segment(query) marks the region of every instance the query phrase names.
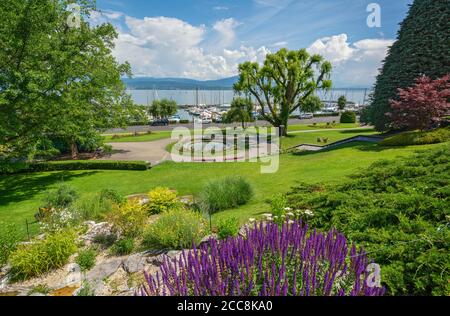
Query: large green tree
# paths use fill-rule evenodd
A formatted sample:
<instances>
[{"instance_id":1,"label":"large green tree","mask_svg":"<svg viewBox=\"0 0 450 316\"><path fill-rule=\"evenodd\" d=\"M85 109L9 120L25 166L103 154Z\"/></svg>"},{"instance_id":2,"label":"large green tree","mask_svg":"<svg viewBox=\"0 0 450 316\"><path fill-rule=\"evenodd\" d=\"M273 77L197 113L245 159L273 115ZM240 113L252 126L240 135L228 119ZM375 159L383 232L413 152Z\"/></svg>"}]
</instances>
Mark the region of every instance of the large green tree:
<instances>
[{"instance_id":1,"label":"large green tree","mask_svg":"<svg viewBox=\"0 0 450 316\"><path fill-rule=\"evenodd\" d=\"M98 139L98 131L106 128L123 126L136 109L130 97L126 92L121 77L130 74L130 64L119 64L111 54L117 34L112 24L92 25L87 22L90 14L95 8L95 1L89 0L68 1L62 0L1 0L0 5L0 83L0 144L8 148L8 152L18 157L31 156L41 147L50 149L54 139L65 142L72 150L72 155L76 158L78 145ZM80 25L73 24L72 12L68 11L68 4L77 4L80 9Z\"/></svg>"},{"instance_id":2,"label":"large green tree","mask_svg":"<svg viewBox=\"0 0 450 316\"><path fill-rule=\"evenodd\" d=\"M390 49L377 80L370 105L364 116L365 121L373 124L378 130L383 131L391 129L391 119L385 114L391 111L389 100L396 99L398 89L412 86L416 78L426 75L434 79L441 77L450 72L450 0L415 0L410 8L408 16L401 24L397 40Z\"/></svg>"},{"instance_id":3,"label":"large green tree","mask_svg":"<svg viewBox=\"0 0 450 316\"><path fill-rule=\"evenodd\" d=\"M266 120L276 127L284 126L283 134L287 135L288 120L292 113L301 108L303 103L319 89L330 89L332 84L330 78L332 67L330 62L324 60L322 56L318 55L310 55L305 49L290 51L286 49L282 49L274 54L268 54L262 67L258 63L248 62L239 65L239 81L235 84L234 88L237 93L250 94L255 98L260 108L261 116Z\"/></svg>"}]
</instances>

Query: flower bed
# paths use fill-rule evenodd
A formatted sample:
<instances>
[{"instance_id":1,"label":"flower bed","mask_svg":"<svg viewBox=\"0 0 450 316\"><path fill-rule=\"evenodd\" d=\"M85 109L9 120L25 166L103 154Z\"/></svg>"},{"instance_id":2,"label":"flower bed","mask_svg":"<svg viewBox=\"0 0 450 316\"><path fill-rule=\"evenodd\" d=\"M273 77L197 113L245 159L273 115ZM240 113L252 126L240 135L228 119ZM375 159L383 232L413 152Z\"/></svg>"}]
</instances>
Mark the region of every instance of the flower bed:
<instances>
[{"instance_id":1,"label":"flower bed","mask_svg":"<svg viewBox=\"0 0 450 316\"><path fill-rule=\"evenodd\" d=\"M247 237L230 238L221 242L213 240L197 249L183 253L178 260L166 258L156 275L146 275L147 285L141 289L141 296L308 296L328 296L332 295L343 296L347 295L356 296L375 296L384 294L384 288L377 287L368 282L371 277L367 271L369 262L363 250L358 252L355 246L349 247L346 237L334 230L325 235L316 231L308 232L308 226L299 221L292 224L279 225L272 223L256 225L253 229L247 231Z\"/></svg>"}]
</instances>

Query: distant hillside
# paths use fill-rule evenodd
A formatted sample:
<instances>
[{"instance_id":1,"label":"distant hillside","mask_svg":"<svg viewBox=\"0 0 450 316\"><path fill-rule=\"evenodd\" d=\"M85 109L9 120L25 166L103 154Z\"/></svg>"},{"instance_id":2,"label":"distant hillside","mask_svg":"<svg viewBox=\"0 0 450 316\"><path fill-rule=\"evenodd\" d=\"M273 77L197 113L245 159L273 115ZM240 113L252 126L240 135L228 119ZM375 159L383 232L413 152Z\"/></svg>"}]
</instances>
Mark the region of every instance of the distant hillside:
<instances>
[{"instance_id":1,"label":"distant hillside","mask_svg":"<svg viewBox=\"0 0 450 316\"><path fill-rule=\"evenodd\" d=\"M160 90L193 90L197 89L204 90L225 90L232 89L234 84L238 79L238 77L234 77L216 80L201 81L197 80L180 78L162 78L140 77L141 78L123 79L124 83L127 85L128 89L141 90L155 89Z\"/></svg>"}]
</instances>

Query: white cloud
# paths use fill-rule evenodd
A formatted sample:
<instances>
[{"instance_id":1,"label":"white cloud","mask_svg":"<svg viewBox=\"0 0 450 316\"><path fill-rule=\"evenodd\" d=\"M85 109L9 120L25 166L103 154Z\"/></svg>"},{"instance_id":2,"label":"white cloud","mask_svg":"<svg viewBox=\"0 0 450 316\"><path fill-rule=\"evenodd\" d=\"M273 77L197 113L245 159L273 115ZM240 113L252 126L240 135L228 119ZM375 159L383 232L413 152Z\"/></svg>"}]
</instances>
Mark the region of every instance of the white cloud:
<instances>
[{"instance_id":1,"label":"white cloud","mask_svg":"<svg viewBox=\"0 0 450 316\"><path fill-rule=\"evenodd\" d=\"M241 24L232 18L227 18L229 19L224 19L216 22L213 26L213 28L219 35L220 36L218 45L219 44L221 47L225 47L230 45L234 43L235 37L235 28Z\"/></svg>"},{"instance_id":2,"label":"white cloud","mask_svg":"<svg viewBox=\"0 0 450 316\"><path fill-rule=\"evenodd\" d=\"M311 53L317 53L322 55L333 64L333 80L336 86L355 86L372 85L378 73L382 61L386 56L389 47L393 44L394 40L374 39L366 39L358 41L354 43L350 43L346 34L342 34L319 39L314 42L307 50Z\"/></svg>"},{"instance_id":3,"label":"white cloud","mask_svg":"<svg viewBox=\"0 0 450 316\"><path fill-rule=\"evenodd\" d=\"M175 18L161 17L148 17L141 19L125 16L125 23L128 29L127 31L119 31L119 36L114 54L120 62L129 61L132 66L135 76L174 77L186 77L198 79L216 79L236 75L238 64L248 60L259 62L263 61L268 51L265 47L257 48L244 46L234 49L229 48L235 40L235 29L239 24L235 19L228 19L217 21L210 29L204 25L196 26ZM215 43L210 50L206 42L207 36L213 36L210 42Z\"/></svg>"},{"instance_id":4,"label":"white cloud","mask_svg":"<svg viewBox=\"0 0 450 316\"><path fill-rule=\"evenodd\" d=\"M213 7L213 10L216 11L224 11L229 10L229 8L225 6L217 6Z\"/></svg>"}]
</instances>

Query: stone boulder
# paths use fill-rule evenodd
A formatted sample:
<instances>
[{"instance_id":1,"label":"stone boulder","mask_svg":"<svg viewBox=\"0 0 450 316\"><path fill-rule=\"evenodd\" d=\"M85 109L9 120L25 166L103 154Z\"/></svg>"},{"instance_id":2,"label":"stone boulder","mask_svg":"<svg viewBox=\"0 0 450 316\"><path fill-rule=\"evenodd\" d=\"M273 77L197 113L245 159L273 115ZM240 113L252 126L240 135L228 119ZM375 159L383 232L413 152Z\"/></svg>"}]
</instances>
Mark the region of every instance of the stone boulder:
<instances>
[{"instance_id":1,"label":"stone boulder","mask_svg":"<svg viewBox=\"0 0 450 316\"><path fill-rule=\"evenodd\" d=\"M113 226L109 223L105 222L96 224L97 223L91 222L86 222L85 224L88 228L88 230L85 235L81 236L81 240L84 241L87 246L91 245L94 241L97 236L105 235L109 235L113 234L112 227Z\"/></svg>"}]
</instances>

